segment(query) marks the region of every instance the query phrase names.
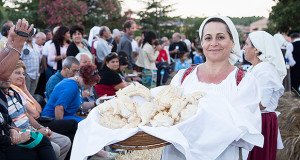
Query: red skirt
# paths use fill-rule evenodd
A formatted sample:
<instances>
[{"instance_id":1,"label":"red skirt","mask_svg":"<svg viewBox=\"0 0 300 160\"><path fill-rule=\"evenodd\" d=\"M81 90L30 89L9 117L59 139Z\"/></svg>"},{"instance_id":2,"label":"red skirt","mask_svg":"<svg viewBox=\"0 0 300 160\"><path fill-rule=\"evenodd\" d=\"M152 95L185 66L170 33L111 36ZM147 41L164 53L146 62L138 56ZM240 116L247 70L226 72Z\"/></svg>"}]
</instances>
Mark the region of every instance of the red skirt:
<instances>
[{"instance_id":1,"label":"red skirt","mask_svg":"<svg viewBox=\"0 0 300 160\"><path fill-rule=\"evenodd\" d=\"M278 124L277 117L276 113L272 112L273 113L262 113L262 133L264 137L264 143L263 148L262 148L255 146L251 152L249 152L248 159L249 160L276 160L277 143L278 129Z\"/></svg>"}]
</instances>

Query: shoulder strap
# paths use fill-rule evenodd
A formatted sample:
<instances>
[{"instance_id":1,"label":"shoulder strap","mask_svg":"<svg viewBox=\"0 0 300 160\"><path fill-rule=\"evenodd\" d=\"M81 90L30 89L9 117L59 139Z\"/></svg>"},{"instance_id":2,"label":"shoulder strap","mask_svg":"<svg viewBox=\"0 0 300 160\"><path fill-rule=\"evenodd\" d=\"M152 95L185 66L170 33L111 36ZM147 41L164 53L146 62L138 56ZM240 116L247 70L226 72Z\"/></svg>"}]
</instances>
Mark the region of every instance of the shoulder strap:
<instances>
[{"instance_id":1,"label":"shoulder strap","mask_svg":"<svg viewBox=\"0 0 300 160\"><path fill-rule=\"evenodd\" d=\"M197 65L192 65L192 66L185 70L185 71L181 79L181 84L182 84L186 77L195 69Z\"/></svg>"},{"instance_id":2,"label":"shoulder strap","mask_svg":"<svg viewBox=\"0 0 300 160\"><path fill-rule=\"evenodd\" d=\"M246 71L242 69L238 69L236 75L236 81L237 87L245 75L245 73Z\"/></svg>"}]
</instances>

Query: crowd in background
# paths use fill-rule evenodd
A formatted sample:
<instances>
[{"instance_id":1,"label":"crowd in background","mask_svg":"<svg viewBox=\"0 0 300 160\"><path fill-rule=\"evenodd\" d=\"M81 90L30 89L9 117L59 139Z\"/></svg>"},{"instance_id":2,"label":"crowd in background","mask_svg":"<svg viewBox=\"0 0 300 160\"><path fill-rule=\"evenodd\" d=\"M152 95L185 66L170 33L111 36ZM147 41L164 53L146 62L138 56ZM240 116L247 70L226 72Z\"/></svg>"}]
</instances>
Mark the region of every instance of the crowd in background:
<instances>
[{"instance_id":1,"label":"crowd in background","mask_svg":"<svg viewBox=\"0 0 300 160\"><path fill-rule=\"evenodd\" d=\"M20 59L9 77L9 84L4 85L6 81L1 82L1 95L6 102L15 104L9 114L14 122L19 122L16 127L37 130L51 138L51 142L44 142L52 145L54 149L50 153L59 159L69 158L71 145L76 131L77 125L89 111L96 106L95 100L103 96L114 96L115 92L127 86L131 83L141 83L149 89L161 85L167 84L172 75L182 69L186 69L195 64L205 63L206 59L197 35L190 40L187 39L184 33L173 33L172 37L157 37L155 31L143 31L141 35L134 37L136 26L135 21L129 20L124 23L122 31L104 26L96 26L91 29L87 38L85 28L79 25L67 26L59 26L36 33L32 36L27 37L20 52ZM295 91L299 93L300 77L300 61L299 65L300 37L298 31L292 31L285 37L279 33L274 36L283 51L287 66L290 68L291 86ZM0 49L6 49L11 34L10 29L14 24L10 21L3 21L1 29ZM245 69L250 66L250 62L246 61L243 53L243 58L236 62L236 65ZM96 155L104 157L112 157L117 156L112 153L100 150ZM17 113L13 110L23 110L23 113ZM246 37L243 42L245 45Z\"/></svg>"}]
</instances>

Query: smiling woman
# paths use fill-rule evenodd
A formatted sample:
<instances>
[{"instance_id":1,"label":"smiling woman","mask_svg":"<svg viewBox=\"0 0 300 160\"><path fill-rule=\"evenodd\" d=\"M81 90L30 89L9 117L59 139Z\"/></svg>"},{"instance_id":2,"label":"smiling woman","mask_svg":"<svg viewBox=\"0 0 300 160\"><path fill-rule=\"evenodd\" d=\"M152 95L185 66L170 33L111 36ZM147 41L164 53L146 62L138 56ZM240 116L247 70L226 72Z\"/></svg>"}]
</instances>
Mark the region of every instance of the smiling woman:
<instances>
[{"instance_id":1,"label":"smiling woman","mask_svg":"<svg viewBox=\"0 0 300 160\"><path fill-rule=\"evenodd\" d=\"M213 99L207 101L214 101L223 98L227 99L234 112L228 117L232 118L226 118L225 113L219 111L224 110L229 111L230 109L223 106L215 106L218 108L212 109L215 105L212 105L208 108L198 105L201 109L198 114L202 114L206 109L213 113L212 115L199 116L196 120L198 122L193 122L193 127L188 127L182 126L182 133L185 137L190 147L192 159L201 159L234 160L239 159L239 146L251 150L254 145L262 146L263 141L263 137L260 133L261 125L260 123L261 119L259 107L258 106L259 100L258 84L252 75L243 77L242 71L235 67L233 65L240 56L240 48L237 30L232 22L229 18L220 16L206 18L200 27L199 31L201 43L203 51L206 56L206 62L185 70L180 70L171 81L172 85L180 87L188 91L199 91L206 92L208 96L214 94ZM186 159L173 145L165 146L162 159ZM216 120L213 115L222 115L222 120ZM231 135L237 135L227 142L225 142ZM238 117L239 120L231 121L233 117ZM215 137L216 132L223 136ZM215 127L214 126L226 122L226 124ZM223 146L223 148L214 146ZM230 129L233 125L234 127Z\"/></svg>"}]
</instances>

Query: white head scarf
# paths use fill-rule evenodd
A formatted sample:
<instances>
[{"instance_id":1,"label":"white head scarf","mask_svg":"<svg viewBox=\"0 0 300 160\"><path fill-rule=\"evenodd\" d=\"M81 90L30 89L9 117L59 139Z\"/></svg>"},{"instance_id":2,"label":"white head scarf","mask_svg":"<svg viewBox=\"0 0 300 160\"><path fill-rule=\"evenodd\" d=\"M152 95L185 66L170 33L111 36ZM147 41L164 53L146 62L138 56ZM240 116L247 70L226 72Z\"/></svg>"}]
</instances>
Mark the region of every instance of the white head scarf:
<instances>
[{"instance_id":1,"label":"white head scarf","mask_svg":"<svg viewBox=\"0 0 300 160\"><path fill-rule=\"evenodd\" d=\"M274 37L276 41L280 47L286 47L289 42L285 39L283 35L279 33L278 33L274 35Z\"/></svg>"},{"instance_id":2,"label":"white head scarf","mask_svg":"<svg viewBox=\"0 0 300 160\"><path fill-rule=\"evenodd\" d=\"M281 51L280 47L276 41L275 40L273 36L268 33L264 31L256 31L249 34L249 38L252 43L256 49L262 53L262 54L258 56L259 59L264 62L268 62L274 66L278 72L281 79L283 80L287 73L285 64L282 52Z\"/></svg>"},{"instance_id":3,"label":"white head scarf","mask_svg":"<svg viewBox=\"0 0 300 160\"><path fill-rule=\"evenodd\" d=\"M99 35L100 28L102 28L98 26L94 26L90 31L88 41L89 45L92 46L92 43L94 38L98 33Z\"/></svg>"},{"instance_id":4,"label":"white head scarf","mask_svg":"<svg viewBox=\"0 0 300 160\"><path fill-rule=\"evenodd\" d=\"M200 42L201 40L201 39L204 27L206 23L209 19L216 18L222 19L227 25L229 29L232 34L234 44L234 48L233 46L232 51L229 58L229 61L232 65L236 63L241 57L241 51L239 42L239 38L238 33L233 23L228 17L222 16L211 16L213 17L209 17L204 20L199 29Z\"/></svg>"}]
</instances>

